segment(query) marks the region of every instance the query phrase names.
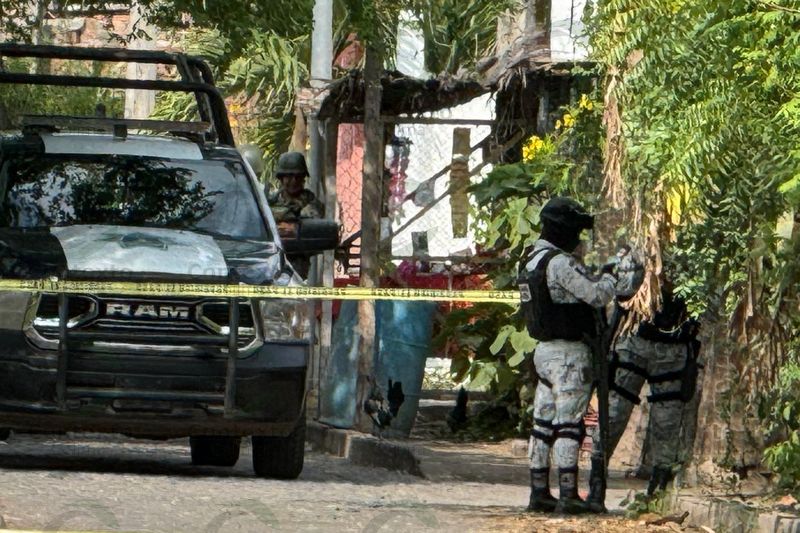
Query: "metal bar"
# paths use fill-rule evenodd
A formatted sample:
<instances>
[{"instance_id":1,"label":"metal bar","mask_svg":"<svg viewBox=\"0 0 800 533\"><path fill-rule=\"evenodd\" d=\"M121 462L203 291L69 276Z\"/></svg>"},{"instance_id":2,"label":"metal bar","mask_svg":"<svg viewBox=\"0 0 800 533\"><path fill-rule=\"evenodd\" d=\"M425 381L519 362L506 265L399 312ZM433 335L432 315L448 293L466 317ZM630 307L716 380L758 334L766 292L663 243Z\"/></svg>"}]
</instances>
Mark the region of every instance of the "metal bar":
<instances>
[{"instance_id":1,"label":"metal bar","mask_svg":"<svg viewBox=\"0 0 800 533\"><path fill-rule=\"evenodd\" d=\"M184 77L186 81L199 82L203 82L205 77L205 71L197 68L199 64L205 64L201 61L195 61L194 69L198 71L199 76L193 75L188 58L182 54L177 57L178 70L182 70L186 73ZM198 111L201 121L210 121L213 112L212 108L212 104L208 96L196 93L196 99L198 106ZM213 85L213 75L210 84ZM208 69L207 65L204 66ZM210 68L208 72L210 73Z\"/></svg>"},{"instance_id":2,"label":"metal bar","mask_svg":"<svg viewBox=\"0 0 800 533\"><path fill-rule=\"evenodd\" d=\"M400 256L392 255L389 259L393 261L396 260L419 260L429 262L438 262L451 261L451 263L455 265L460 264L506 264L508 259L496 257L470 256Z\"/></svg>"},{"instance_id":3,"label":"metal bar","mask_svg":"<svg viewBox=\"0 0 800 533\"><path fill-rule=\"evenodd\" d=\"M230 417L234 414L236 393L236 363L238 356L238 338L239 316L239 306L237 298L229 298L229 327L227 368L225 388L224 407L226 417Z\"/></svg>"},{"instance_id":4,"label":"metal bar","mask_svg":"<svg viewBox=\"0 0 800 533\"><path fill-rule=\"evenodd\" d=\"M193 133L203 133L210 130L211 126L210 122L187 122L160 120L142 119L107 118L67 116L23 115L22 120L22 127L47 127L82 128L112 131L116 125L123 125L131 129L138 129L154 131L171 131Z\"/></svg>"},{"instance_id":5,"label":"metal bar","mask_svg":"<svg viewBox=\"0 0 800 533\"><path fill-rule=\"evenodd\" d=\"M214 85L214 78L210 68L202 59L197 57L160 51L112 48L84 48L53 46L36 46L9 44L1 44L0 49L0 56L15 57L28 57L70 60L86 60L126 62L175 65L181 78L184 82L200 81ZM206 121L210 119L209 110L203 107L210 107L210 103L206 102L206 106L199 105L200 119ZM196 77L192 72L194 68L200 75Z\"/></svg>"},{"instance_id":6,"label":"metal bar","mask_svg":"<svg viewBox=\"0 0 800 533\"><path fill-rule=\"evenodd\" d=\"M212 70L206 62L201 58L193 56L182 56L190 67L194 68L200 72L202 81L210 85L215 85L215 82Z\"/></svg>"},{"instance_id":7,"label":"metal bar","mask_svg":"<svg viewBox=\"0 0 800 533\"><path fill-rule=\"evenodd\" d=\"M206 83L165 81L161 80L136 80L117 78L46 75L40 75L16 73L6 73L0 72L0 83L82 87L90 87L120 89L139 89L159 91L200 93L207 95L210 100L214 126L220 143L233 147L235 143L228 119L223 97L217 88Z\"/></svg>"},{"instance_id":8,"label":"metal bar","mask_svg":"<svg viewBox=\"0 0 800 533\"><path fill-rule=\"evenodd\" d=\"M493 119L471 119L428 117L404 117L388 115L382 115L381 120L387 123L394 124L407 124L440 125L473 125L478 126L482 125L491 126L496 125L497 121Z\"/></svg>"},{"instance_id":9,"label":"metal bar","mask_svg":"<svg viewBox=\"0 0 800 533\"><path fill-rule=\"evenodd\" d=\"M184 392L168 391L133 389L101 388L79 387L71 387L68 392L68 398L93 398L116 399L134 399L149 400L172 401L190 401L214 403L222 402L223 398L223 394L217 393L196 392L188 391Z\"/></svg>"},{"instance_id":10,"label":"metal bar","mask_svg":"<svg viewBox=\"0 0 800 533\"><path fill-rule=\"evenodd\" d=\"M68 331L69 307L69 300L67 294L62 293L58 295L59 334L58 345L57 374L56 375L56 400L59 407L62 410L66 408L66 387L68 364L68 356L69 356L67 339Z\"/></svg>"},{"instance_id":11,"label":"metal bar","mask_svg":"<svg viewBox=\"0 0 800 533\"><path fill-rule=\"evenodd\" d=\"M77 341L122 342L140 344L154 344L185 345L189 346L196 345L207 345L225 347L228 343L227 338L223 336L209 335L181 335L158 333L151 334L141 333L124 333L93 331L73 331L69 333L70 339Z\"/></svg>"},{"instance_id":12,"label":"metal bar","mask_svg":"<svg viewBox=\"0 0 800 533\"><path fill-rule=\"evenodd\" d=\"M174 54L167 52L150 50L111 48L69 47L46 45L24 45L8 43L2 43L0 47L0 56L20 58L24 57L69 60L90 60L112 62L129 62L155 64L166 64L178 66L182 54Z\"/></svg>"}]
</instances>

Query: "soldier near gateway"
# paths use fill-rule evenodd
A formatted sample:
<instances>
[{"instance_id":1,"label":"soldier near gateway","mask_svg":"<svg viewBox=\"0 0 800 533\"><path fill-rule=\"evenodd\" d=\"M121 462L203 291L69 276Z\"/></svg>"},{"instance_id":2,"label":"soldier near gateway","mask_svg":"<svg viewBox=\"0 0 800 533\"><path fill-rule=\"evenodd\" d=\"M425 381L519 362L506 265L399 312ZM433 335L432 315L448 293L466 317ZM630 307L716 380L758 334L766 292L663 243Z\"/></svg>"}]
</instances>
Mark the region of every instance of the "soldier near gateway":
<instances>
[{"instance_id":1,"label":"soldier near gateway","mask_svg":"<svg viewBox=\"0 0 800 533\"><path fill-rule=\"evenodd\" d=\"M274 215L281 236L295 236L297 229L297 222L305 218L324 218L324 206L316 197L313 192L305 188L305 180L309 175L305 159L301 152L287 152L280 155L275 173L281 184L280 188L268 197L268 201ZM310 266L310 256L306 254L293 254L290 258L293 266L300 276L307 279Z\"/></svg>"},{"instance_id":2,"label":"soldier near gateway","mask_svg":"<svg viewBox=\"0 0 800 533\"><path fill-rule=\"evenodd\" d=\"M322 218L324 213L324 206L316 197L313 192L305 188L305 181L309 175L305 159L301 152L287 152L280 155L275 174L281 184L280 188L269 196L269 202L277 223L288 222L295 222L303 218Z\"/></svg>"},{"instance_id":3,"label":"soldier near gateway","mask_svg":"<svg viewBox=\"0 0 800 533\"><path fill-rule=\"evenodd\" d=\"M641 273L628 253L618 264L605 266L600 277L595 279L589 275L580 258L583 248L580 238L582 232L594 228L594 218L579 204L570 198L554 197L541 210L542 233L529 255L523 259L520 280L521 305L530 335L539 341L534 354L534 364L539 379L534 398L534 422L529 445L531 486L528 510L574 514L589 512L590 508L578 495L578 452L585 433L583 420L590 398L593 383L592 352L586 340L597 336L597 309L603 309L618 296L634 294L641 282ZM555 499L550 493L549 478L551 451L558 470L559 498Z\"/></svg>"}]
</instances>

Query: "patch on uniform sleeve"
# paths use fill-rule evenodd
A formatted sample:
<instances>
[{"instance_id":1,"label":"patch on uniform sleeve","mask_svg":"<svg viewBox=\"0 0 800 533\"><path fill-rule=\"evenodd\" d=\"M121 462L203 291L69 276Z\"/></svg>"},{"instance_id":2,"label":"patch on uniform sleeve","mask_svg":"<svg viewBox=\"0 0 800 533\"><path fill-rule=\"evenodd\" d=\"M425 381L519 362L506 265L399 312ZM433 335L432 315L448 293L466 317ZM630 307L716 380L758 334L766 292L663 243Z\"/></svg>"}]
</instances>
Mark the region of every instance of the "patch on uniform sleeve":
<instances>
[{"instance_id":1,"label":"patch on uniform sleeve","mask_svg":"<svg viewBox=\"0 0 800 533\"><path fill-rule=\"evenodd\" d=\"M531 301L532 299L530 288L527 283L520 283L519 286L520 296L521 302L526 303Z\"/></svg>"}]
</instances>

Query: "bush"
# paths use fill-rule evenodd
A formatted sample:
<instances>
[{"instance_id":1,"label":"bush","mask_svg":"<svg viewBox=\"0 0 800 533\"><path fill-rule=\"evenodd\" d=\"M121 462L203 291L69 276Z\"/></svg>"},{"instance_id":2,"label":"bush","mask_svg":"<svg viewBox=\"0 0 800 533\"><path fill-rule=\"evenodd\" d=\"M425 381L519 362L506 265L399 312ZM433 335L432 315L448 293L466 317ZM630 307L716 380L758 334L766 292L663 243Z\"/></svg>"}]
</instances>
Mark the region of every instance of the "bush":
<instances>
[{"instance_id":1,"label":"bush","mask_svg":"<svg viewBox=\"0 0 800 533\"><path fill-rule=\"evenodd\" d=\"M764 463L774 472L778 475L779 486L800 495L800 364L796 360L788 363L781 369L778 381L775 387L768 396L769 411L766 416L771 432L777 434L781 440L766 449L764 453Z\"/></svg>"}]
</instances>

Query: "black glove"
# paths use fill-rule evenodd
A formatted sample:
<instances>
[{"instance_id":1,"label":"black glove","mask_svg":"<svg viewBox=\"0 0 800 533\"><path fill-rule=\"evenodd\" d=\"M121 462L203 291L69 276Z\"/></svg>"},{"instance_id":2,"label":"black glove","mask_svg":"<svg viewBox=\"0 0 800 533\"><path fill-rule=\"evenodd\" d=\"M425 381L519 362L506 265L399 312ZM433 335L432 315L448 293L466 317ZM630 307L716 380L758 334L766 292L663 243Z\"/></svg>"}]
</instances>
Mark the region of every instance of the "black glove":
<instances>
[{"instance_id":1,"label":"black glove","mask_svg":"<svg viewBox=\"0 0 800 533\"><path fill-rule=\"evenodd\" d=\"M605 264L601 267L600 272L602 274L610 274L615 277L616 277L616 271L618 264L619 263L614 262L610 262Z\"/></svg>"}]
</instances>

